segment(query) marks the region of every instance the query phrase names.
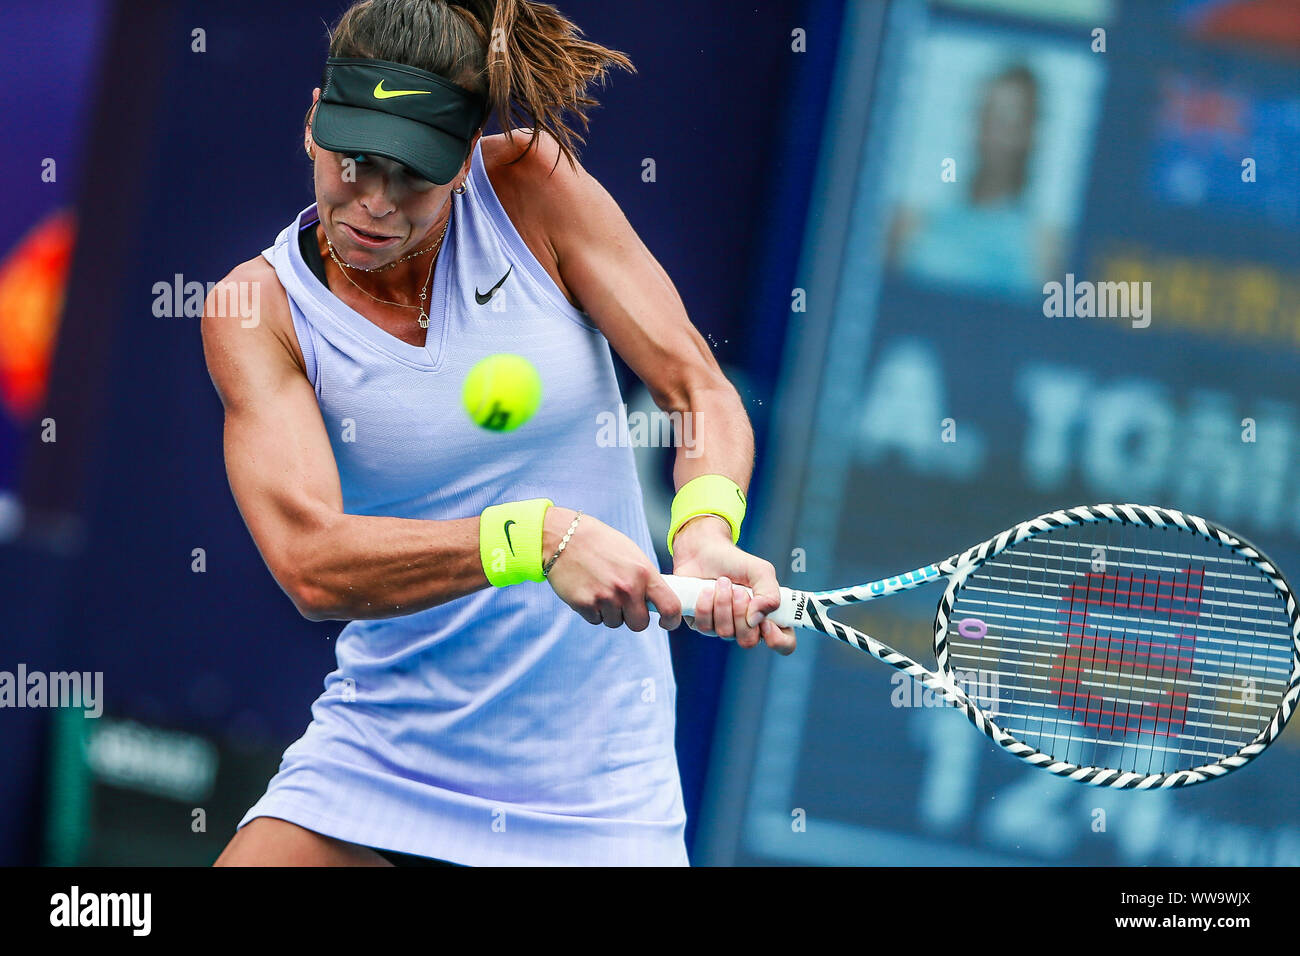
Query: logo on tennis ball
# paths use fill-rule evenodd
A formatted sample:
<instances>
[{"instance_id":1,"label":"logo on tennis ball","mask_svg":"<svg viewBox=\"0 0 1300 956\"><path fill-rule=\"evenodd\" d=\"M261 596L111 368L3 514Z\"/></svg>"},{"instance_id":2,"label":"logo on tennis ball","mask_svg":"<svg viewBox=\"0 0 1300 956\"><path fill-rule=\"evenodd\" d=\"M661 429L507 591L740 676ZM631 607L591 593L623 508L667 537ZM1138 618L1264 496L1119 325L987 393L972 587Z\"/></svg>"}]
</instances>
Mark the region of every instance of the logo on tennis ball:
<instances>
[{"instance_id":1,"label":"logo on tennis ball","mask_svg":"<svg viewBox=\"0 0 1300 956\"><path fill-rule=\"evenodd\" d=\"M491 431L504 432L513 431L527 422L540 406L542 390L541 379L535 367L525 358L516 354L500 353L486 357L474 365L465 379L462 396L464 408L471 419L480 426Z\"/></svg>"}]
</instances>

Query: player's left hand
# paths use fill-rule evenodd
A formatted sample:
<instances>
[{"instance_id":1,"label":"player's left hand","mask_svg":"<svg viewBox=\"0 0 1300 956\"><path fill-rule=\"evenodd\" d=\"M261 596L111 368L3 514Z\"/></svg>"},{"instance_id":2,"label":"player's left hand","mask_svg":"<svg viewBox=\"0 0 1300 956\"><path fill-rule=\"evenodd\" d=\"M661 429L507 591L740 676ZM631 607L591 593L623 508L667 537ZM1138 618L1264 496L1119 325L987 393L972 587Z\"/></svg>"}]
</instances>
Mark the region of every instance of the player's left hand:
<instances>
[{"instance_id":1,"label":"player's left hand","mask_svg":"<svg viewBox=\"0 0 1300 956\"><path fill-rule=\"evenodd\" d=\"M685 615L682 620L701 633L735 640L743 648L753 648L761 641L783 656L795 651L796 640L793 628L780 628L764 617L780 605L779 584L772 564L742 550L732 543L730 528L721 518L702 516L683 526L675 538L673 574L715 580L716 584L705 587L701 592L694 618ZM735 585L743 585L755 592L752 600L744 588Z\"/></svg>"}]
</instances>

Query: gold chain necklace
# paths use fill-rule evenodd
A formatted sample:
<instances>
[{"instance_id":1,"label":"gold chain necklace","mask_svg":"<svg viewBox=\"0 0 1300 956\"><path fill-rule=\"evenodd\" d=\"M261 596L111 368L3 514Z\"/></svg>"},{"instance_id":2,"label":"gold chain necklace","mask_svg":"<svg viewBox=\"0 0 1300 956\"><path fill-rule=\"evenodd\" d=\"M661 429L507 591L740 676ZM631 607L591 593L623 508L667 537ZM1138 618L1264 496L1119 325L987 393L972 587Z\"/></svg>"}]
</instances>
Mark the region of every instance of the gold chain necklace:
<instances>
[{"instance_id":1,"label":"gold chain necklace","mask_svg":"<svg viewBox=\"0 0 1300 956\"><path fill-rule=\"evenodd\" d=\"M409 254L391 263L380 267L372 268L359 267L347 265L347 268L369 273L378 273L387 271L393 268L400 263L422 255L436 248L441 240L441 235L439 240L425 248ZM332 251L332 243L326 233L327 244Z\"/></svg>"},{"instance_id":2,"label":"gold chain necklace","mask_svg":"<svg viewBox=\"0 0 1300 956\"><path fill-rule=\"evenodd\" d=\"M341 261L334 249L327 233L327 244L330 255L346 279L356 288L369 298L379 303L402 308L419 309L418 324L421 329L428 329L430 320L426 307L430 284L437 258L437 252L431 259L429 273L419 295L420 305L411 305L384 300L374 296L356 283L348 274L347 269L352 268ZM440 248L449 226L450 212L438 241L428 249ZM414 253L391 264L385 269L420 253ZM361 271L384 271L382 269Z\"/></svg>"}]
</instances>

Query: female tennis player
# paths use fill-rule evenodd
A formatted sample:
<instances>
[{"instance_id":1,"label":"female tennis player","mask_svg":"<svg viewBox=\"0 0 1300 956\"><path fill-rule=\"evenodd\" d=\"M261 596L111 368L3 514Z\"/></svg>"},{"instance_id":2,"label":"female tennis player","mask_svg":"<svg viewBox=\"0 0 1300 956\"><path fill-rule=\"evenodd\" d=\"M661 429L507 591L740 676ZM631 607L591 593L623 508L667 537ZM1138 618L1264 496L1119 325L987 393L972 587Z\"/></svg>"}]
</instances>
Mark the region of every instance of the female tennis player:
<instances>
[{"instance_id":1,"label":"female tennis player","mask_svg":"<svg viewBox=\"0 0 1300 956\"><path fill-rule=\"evenodd\" d=\"M517 0L366 0L350 7L331 32L329 58L306 120L304 147L314 166L315 203L296 216L262 255L235 268L226 281L257 283L263 310L257 322L222 317L212 300L202 325L208 367L225 407L225 455L233 495L271 573L302 614L313 620L348 620L310 723L218 861L218 865L685 864L684 811L674 747L675 687L665 629L679 625L682 607L658 571L630 448L599 441L598 415L620 404L610 344L646 384L661 408L695 416L695 454L678 449L670 544L675 573L716 580L691 626L790 654L795 635L763 617L780 604L774 567L736 547L753 457L752 432L742 403L687 316L673 285L602 187L579 166L561 113L594 105L586 86L627 57L589 42L551 6ZM545 399L533 419L513 432L479 429L461 409L461 386L474 363L498 351L523 355L540 371ZM526 133L511 124L516 104L534 120ZM481 135L492 111L507 134Z\"/></svg>"}]
</instances>

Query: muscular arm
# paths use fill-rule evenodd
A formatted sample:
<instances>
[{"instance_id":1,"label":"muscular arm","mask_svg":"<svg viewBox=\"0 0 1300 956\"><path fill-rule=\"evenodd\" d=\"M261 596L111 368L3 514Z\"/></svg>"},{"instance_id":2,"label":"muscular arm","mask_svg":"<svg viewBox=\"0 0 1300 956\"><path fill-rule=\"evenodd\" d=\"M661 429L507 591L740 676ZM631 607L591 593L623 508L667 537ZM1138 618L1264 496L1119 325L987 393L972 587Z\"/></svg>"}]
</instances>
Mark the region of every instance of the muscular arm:
<instances>
[{"instance_id":1,"label":"muscular arm","mask_svg":"<svg viewBox=\"0 0 1300 956\"><path fill-rule=\"evenodd\" d=\"M610 194L579 165L576 170L563 160L555 164L556 142L543 133L531 157L518 163L531 188L522 191L543 223L563 281L621 357L644 383L660 410L690 415L692 446L678 444L673 477L677 488L701 474L723 474L746 490L752 474L755 447L752 428L740 396L722 372L708 344L692 324L670 277L642 242ZM685 543L697 534L731 536L728 524L718 517L702 516L684 526L676 541Z\"/></svg>"},{"instance_id":2,"label":"muscular arm","mask_svg":"<svg viewBox=\"0 0 1300 956\"><path fill-rule=\"evenodd\" d=\"M346 515L335 460L314 394L292 342L293 331L286 296L269 264L259 258L237 267L225 281L260 283L262 314L256 327L244 328L239 317L219 317L211 298L201 325L208 368L225 408L224 447L228 477L237 505L271 573L302 614L313 620L382 618L408 614L452 600L487 586L478 550L478 516L441 521ZM548 515L548 531L565 517Z\"/></svg>"},{"instance_id":3,"label":"muscular arm","mask_svg":"<svg viewBox=\"0 0 1300 956\"><path fill-rule=\"evenodd\" d=\"M527 194L533 197L564 285L576 297L618 353L646 385L660 410L690 414L694 442L677 447L674 476L677 489L700 474L723 474L745 489L752 474L754 451L752 427L740 396L723 374L707 344L693 326L669 277L638 237L610 195L589 175L562 162L550 173L555 143L545 136L532 167L521 161L533 183ZM717 580L702 591L690 626L726 637L734 636L741 647L753 647L760 640L781 654L792 653L797 643L794 631L762 618L781 603L775 566L734 547L729 523L714 515L701 515L684 524L674 539L674 573ZM745 588L732 587L733 581L753 588L753 598Z\"/></svg>"}]
</instances>

